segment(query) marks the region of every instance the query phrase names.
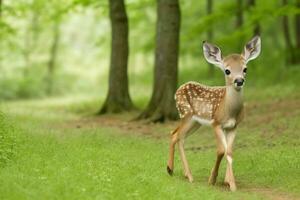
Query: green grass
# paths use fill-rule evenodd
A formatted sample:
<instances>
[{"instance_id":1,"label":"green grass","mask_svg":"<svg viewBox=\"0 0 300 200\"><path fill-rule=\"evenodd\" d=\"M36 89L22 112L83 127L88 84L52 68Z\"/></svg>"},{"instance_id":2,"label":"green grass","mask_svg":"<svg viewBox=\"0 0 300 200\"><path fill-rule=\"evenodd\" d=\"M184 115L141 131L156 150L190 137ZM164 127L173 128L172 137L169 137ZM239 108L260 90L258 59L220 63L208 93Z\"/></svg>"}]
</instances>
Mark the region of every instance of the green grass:
<instances>
[{"instance_id":1,"label":"green grass","mask_svg":"<svg viewBox=\"0 0 300 200\"><path fill-rule=\"evenodd\" d=\"M177 171L177 176L172 178L167 175L165 171L166 147L163 142L155 142L149 139L119 136L115 130L110 129L88 130L74 130L64 131L66 135L52 136L53 132L42 129L37 132L43 131L45 135L36 135L36 133L31 133L23 137L22 143L18 149L18 154L10 164L1 170L0 177L1 184L0 195L1 199L51 199L122 199L126 198L141 199L180 199L185 198L192 199L200 196L204 198L227 198L227 199L244 197L250 199L256 196L241 193L231 194L214 188L210 188L203 183L188 184Z\"/></svg>"},{"instance_id":2,"label":"green grass","mask_svg":"<svg viewBox=\"0 0 300 200\"><path fill-rule=\"evenodd\" d=\"M4 119L14 126L5 131L14 136L14 153L0 169L0 199L172 199L271 199L279 193L287 199L291 196L296 198L300 196L300 160L299 123L300 119L299 106L299 97L292 89L274 89L267 92L258 94L255 89L248 89L247 97L255 95L261 99L257 103L254 97L250 98L248 109L249 116L238 130L234 160L234 167L238 190L234 193L229 192L227 188L222 185L224 174L225 162L223 161L216 186L212 187L207 185L207 180L215 159L214 137L210 129L204 128L194 135L187 139L186 145L187 155L194 177L195 182L190 184L183 176L181 163L176 153L175 169L173 178L166 174L166 164L168 152L168 135L174 124L158 125L148 125L154 127L154 136L161 135L161 139L139 135L136 129L122 129L105 125L101 120L112 116L99 118L94 116L87 116L87 113L93 113L97 110L99 105L98 100L89 100L85 98L75 100L67 99L52 99L10 102L2 104L0 108L8 116ZM95 127L86 122L82 122L81 127L76 125L83 120L95 120L99 120ZM119 116L114 116L122 119L132 117L132 113ZM277 91L286 91L275 99ZM262 191L252 190L260 187ZM193 150L200 146L200 150Z\"/></svg>"}]
</instances>

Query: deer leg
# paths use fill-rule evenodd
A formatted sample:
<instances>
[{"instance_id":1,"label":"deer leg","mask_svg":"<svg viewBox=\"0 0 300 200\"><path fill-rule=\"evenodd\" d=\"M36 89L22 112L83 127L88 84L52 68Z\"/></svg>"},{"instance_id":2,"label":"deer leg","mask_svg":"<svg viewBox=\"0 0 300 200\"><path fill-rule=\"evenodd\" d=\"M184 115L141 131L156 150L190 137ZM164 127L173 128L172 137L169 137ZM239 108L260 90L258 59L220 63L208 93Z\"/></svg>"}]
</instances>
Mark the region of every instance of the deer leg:
<instances>
[{"instance_id":1,"label":"deer leg","mask_svg":"<svg viewBox=\"0 0 300 200\"><path fill-rule=\"evenodd\" d=\"M189 182L193 182L193 179L190 168L189 169L188 161L187 161L184 149L184 139L200 127L200 125L191 119L189 119L189 120L185 122L179 131L178 134L180 134L178 145L179 147L180 157L183 165L185 177L187 177L189 181Z\"/></svg>"},{"instance_id":2,"label":"deer leg","mask_svg":"<svg viewBox=\"0 0 300 200\"><path fill-rule=\"evenodd\" d=\"M226 143L226 139L224 133L221 128L217 127L216 129L215 127L215 133L217 145L217 158L214 166L211 171L211 174L208 181L209 184L213 185L217 182L216 181L218 175L219 167L225 152L227 144Z\"/></svg>"},{"instance_id":3,"label":"deer leg","mask_svg":"<svg viewBox=\"0 0 300 200\"><path fill-rule=\"evenodd\" d=\"M178 141L179 141L179 138L183 138L184 139L187 135L192 133L193 132L197 129L198 129L200 125L192 121L191 118L184 118L186 119L182 119L181 124L172 132L170 144L169 149L169 158L167 166L167 172L171 175L173 174L174 164L174 158L175 146ZM186 168L184 168L185 172L185 176L187 176L187 172Z\"/></svg>"},{"instance_id":4,"label":"deer leg","mask_svg":"<svg viewBox=\"0 0 300 200\"><path fill-rule=\"evenodd\" d=\"M169 158L167 166L167 172L170 174L168 175L173 175L174 161L175 144L178 142L178 134L177 134L179 127L177 128L172 132L170 144L169 151Z\"/></svg>"},{"instance_id":5,"label":"deer leg","mask_svg":"<svg viewBox=\"0 0 300 200\"><path fill-rule=\"evenodd\" d=\"M179 140L179 147L180 155L182 162L184 170L185 177L187 177L189 181L189 182L193 182L193 178L188 164L185 153L184 148L184 139L180 139L182 140Z\"/></svg>"},{"instance_id":6,"label":"deer leg","mask_svg":"<svg viewBox=\"0 0 300 200\"><path fill-rule=\"evenodd\" d=\"M225 178L224 182L229 185L231 191L235 191L236 190L236 186L235 179L234 177L232 164L233 160L232 156L233 148L233 144L235 136L235 132L233 131L229 131L227 135L227 146L228 144L226 155L227 162L227 166L226 171Z\"/></svg>"}]
</instances>

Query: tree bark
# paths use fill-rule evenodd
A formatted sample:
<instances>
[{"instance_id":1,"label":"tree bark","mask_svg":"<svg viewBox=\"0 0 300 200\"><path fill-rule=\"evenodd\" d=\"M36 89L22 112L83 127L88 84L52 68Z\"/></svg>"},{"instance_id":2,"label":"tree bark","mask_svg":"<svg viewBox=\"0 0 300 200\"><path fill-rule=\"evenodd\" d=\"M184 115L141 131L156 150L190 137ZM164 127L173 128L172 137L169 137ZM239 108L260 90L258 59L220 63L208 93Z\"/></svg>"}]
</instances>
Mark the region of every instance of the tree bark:
<instances>
[{"instance_id":1,"label":"tree bark","mask_svg":"<svg viewBox=\"0 0 300 200\"><path fill-rule=\"evenodd\" d=\"M296 41L295 54L296 61L294 62L299 63L300 63L300 14L296 14L295 19L295 29L296 35L295 33ZM300 9L300 0L297 0L296 5L297 8Z\"/></svg>"},{"instance_id":2,"label":"tree bark","mask_svg":"<svg viewBox=\"0 0 300 200\"><path fill-rule=\"evenodd\" d=\"M237 0L236 3L237 3L236 10L236 22L235 26L236 30L238 30L242 28L244 20L243 11L243 0ZM236 42L235 47L236 45L236 50L239 51L243 48L242 47L240 42ZM235 41L243 41L244 39L244 34L240 34L242 35L238 35L236 39L238 39Z\"/></svg>"},{"instance_id":3,"label":"tree bark","mask_svg":"<svg viewBox=\"0 0 300 200\"><path fill-rule=\"evenodd\" d=\"M0 20L2 15L2 10L3 0L0 0Z\"/></svg>"},{"instance_id":4,"label":"tree bark","mask_svg":"<svg viewBox=\"0 0 300 200\"><path fill-rule=\"evenodd\" d=\"M57 57L58 48L60 36L60 21L58 20L54 22L53 29L53 39L52 44L50 50L50 55L48 63L47 87L47 91L48 95L51 95L53 92L53 76L55 68Z\"/></svg>"},{"instance_id":5,"label":"tree bark","mask_svg":"<svg viewBox=\"0 0 300 200\"><path fill-rule=\"evenodd\" d=\"M38 22L39 12L37 9L33 9L32 11L32 15L30 21L30 23L28 23L26 32L24 38L24 47L23 52L25 63L23 74L25 78L29 73L30 70L29 69L35 64L34 59L31 58L34 57L34 51L36 48L37 43L39 35L38 26L39 26Z\"/></svg>"},{"instance_id":6,"label":"tree bark","mask_svg":"<svg viewBox=\"0 0 300 200\"><path fill-rule=\"evenodd\" d=\"M294 62L294 54L293 45L291 40L290 33L289 20L287 15L284 15L282 18L282 22L284 38L286 45L287 50L286 57L286 61L289 65L290 64ZM287 0L282 0L283 7L284 5L285 7L288 3Z\"/></svg>"},{"instance_id":7,"label":"tree bark","mask_svg":"<svg viewBox=\"0 0 300 200\"><path fill-rule=\"evenodd\" d=\"M253 34L256 35L260 35L260 31L261 33L260 28L261 30L259 22L257 21L256 20L254 27ZM253 8L252 9L255 7L256 3L256 1L254 0L249 0L248 3L249 8Z\"/></svg>"},{"instance_id":8,"label":"tree bark","mask_svg":"<svg viewBox=\"0 0 300 200\"><path fill-rule=\"evenodd\" d=\"M240 28L243 24L243 1L241 0L237 0L237 4L236 17L236 28Z\"/></svg>"},{"instance_id":9,"label":"tree bark","mask_svg":"<svg viewBox=\"0 0 300 200\"><path fill-rule=\"evenodd\" d=\"M177 111L175 105L174 95L177 88L178 70L179 39L180 25L180 8L178 0L157 0L157 13L156 36L155 62L153 90L151 99L147 107L138 118L141 119L148 119L153 122L162 122L168 119L173 120L177 119Z\"/></svg>"},{"instance_id":10,"label":"tree bark","mask_svg":"<svg viewBox=\"0 0 300 200\"><path fill-rule=\"evenodd\" d=\"M213 4L213 0L207 0L207 15L211 15L212 14ZM207 40L211 42L213 38L213 28L211 27L210 26L207 32ZM212 64L208 64L209 68L209 76L213 76L214 74L214 66Z\"/></svg>"},{"instance_id":11,"label":"tree bark","mask_svg":"<svg viewBox=\"0 0 300 200\"><path fill-rule=\"evenodd\" d=\"M129 49L128 38L128 20L124 0L109 0L109 10L111 26L112 30L111 51L110 59L109 82L109 88L107 96L103 106L100 111L100 114L109 113L117 113L130 110L134 108L129 94L128 87L128 76L127 74Z\"/></svg>"},{"instance_id":12,"label":"tree bark","mask_svg":"<svg viewBox=\"0 0 300 200\"><path fill-rule=\"evenodd\" d=\"M27 30L25 34L24 41L24 49L23 47L22 52L24 56L25 65L24 67L23 74L24 78L28 75L29 71L29 69L31 66L32 65L31 56L33 48L32 47L32 43L31 39L32 39L31 35L31 31L30 27L27 27Z\"/></svg>"}]
</instances>

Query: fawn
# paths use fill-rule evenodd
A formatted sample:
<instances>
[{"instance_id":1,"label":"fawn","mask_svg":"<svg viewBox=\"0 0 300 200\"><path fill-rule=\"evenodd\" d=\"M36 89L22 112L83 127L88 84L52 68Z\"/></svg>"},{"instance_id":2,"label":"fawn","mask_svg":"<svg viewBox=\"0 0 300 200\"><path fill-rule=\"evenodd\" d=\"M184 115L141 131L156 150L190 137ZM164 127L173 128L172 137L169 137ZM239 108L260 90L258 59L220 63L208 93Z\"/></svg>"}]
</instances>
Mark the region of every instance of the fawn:
<instances>
[{"instance_id":1,"label":"fawn","mask_svg":"<svg viewBox=\"0 0 300 200\"><path fill-rule=\"evenodd\" d=\"M247 70L246 64L251 60L255 59L260 54L261 46L260 36L256 36L245 45L242 54L232 54L222 59L221 50L216 46L203 41L204 58L210 63L215 65L221 69L225 74L226 86L220 87L210 87L194 82L189 82L184 84L176 91L175 98L177 108L181 119L180 124L171 134L171 138L167 168L168 174L173 175L175 145L178 141L180 155L183 165L185 175L191 183L193 179L184 151L184 139L196 130L202 125L209 125L214 129L217 145L217 158L208 181L210 185L215 185L220 163L225 154L227 162L227 168L224 182L229 185L231 192L236 190L235 178L233 174L232 161L232 148L234 140L236 134L235 130L237 126L243 118L243 87Z\"/></svg>"}]
</instances>

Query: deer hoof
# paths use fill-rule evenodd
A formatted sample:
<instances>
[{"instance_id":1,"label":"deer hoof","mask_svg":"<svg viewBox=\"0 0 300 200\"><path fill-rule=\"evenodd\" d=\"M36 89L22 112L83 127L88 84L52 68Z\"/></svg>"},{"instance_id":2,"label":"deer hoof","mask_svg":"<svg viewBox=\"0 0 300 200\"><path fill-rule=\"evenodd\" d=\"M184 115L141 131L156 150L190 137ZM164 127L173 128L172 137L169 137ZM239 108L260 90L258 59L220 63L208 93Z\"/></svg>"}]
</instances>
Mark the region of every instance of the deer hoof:
<instances>
[{"instance_id":1,"label":"deer hoof","mask_svg":"<svg viewBox=\"0 0 300 200\"><path fill-rule=\"evenodd\" d=\"M174 175L173 174L173 171L168 165L167 167L167 171L170 176Z\"/></svg>"},{"instance_id":2,"label":"deer hoof","mask_svg":"<svg viewBox=\"0 0 300 200\"><path fill-rule=\"evenodd\" d=\"M229 184L230 188L230 191L233 192L237 190L237 188L235 184Z\"/></svg>"}]
</instances>

